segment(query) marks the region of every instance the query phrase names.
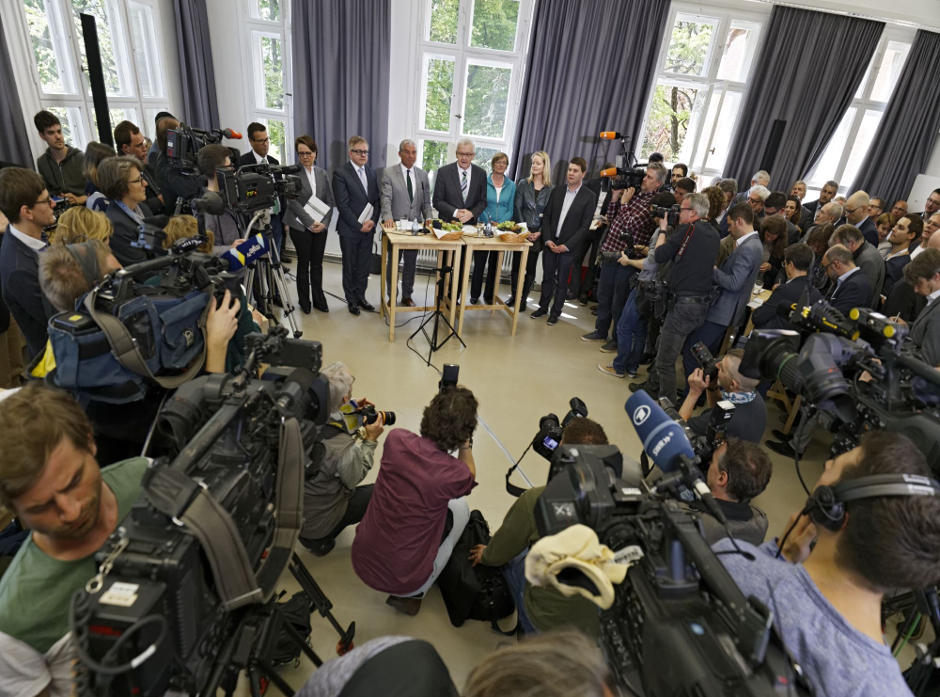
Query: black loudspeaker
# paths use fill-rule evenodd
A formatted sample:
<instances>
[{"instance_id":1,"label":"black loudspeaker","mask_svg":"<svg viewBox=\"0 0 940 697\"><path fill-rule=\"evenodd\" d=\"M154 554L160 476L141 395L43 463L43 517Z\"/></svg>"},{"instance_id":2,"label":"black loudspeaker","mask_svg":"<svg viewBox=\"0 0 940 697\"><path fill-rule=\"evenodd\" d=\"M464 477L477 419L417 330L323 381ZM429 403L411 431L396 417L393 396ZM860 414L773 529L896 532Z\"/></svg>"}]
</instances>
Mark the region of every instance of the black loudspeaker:
<instances>
[{"instance_id":1,"label":"black loudspeaker","mask_svg":"<svg viewBox=\"0 0 940 697\"><path fill-rule=\"evenodd\" d=\"M99 142L109 145L113 148L114 144L107 99L107 95L102 65L95 17L84 13L80 15L90 88L91 88L99 138Z\"/></svg>"},{"instance_id":2,"label":"black loudspeaker","mask_svg":"<svg viewBox=\"0 0 940 697\"><path fill-rule=\"evenodd\" d=\"M761 161L760 169L770 172L774 171L772 170L787 122L783 120L778 119L774 121Z\"/></svg>"}]
</instances>

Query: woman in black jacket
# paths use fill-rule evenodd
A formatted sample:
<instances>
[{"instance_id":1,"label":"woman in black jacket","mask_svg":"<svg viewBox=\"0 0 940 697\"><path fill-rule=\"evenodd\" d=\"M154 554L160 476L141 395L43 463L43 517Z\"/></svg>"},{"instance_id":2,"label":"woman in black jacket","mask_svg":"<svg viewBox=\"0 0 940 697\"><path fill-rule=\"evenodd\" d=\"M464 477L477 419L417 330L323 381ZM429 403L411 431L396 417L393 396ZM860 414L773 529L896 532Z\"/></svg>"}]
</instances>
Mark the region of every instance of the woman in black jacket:
<instances>
[{"instance_id":1,"label":"woman in black jacket","mask_svg":"<svg viewBox=\"0 0 940 697\"><path fill-rule=\"evenodd\" d=\"M534 244L529 251L523 286L523 291L520 307L524 309L530 290L533 284L539 256L543 246L540 230L542 217L553 187L550 180L550 158L545 151L537 151L531 155L530 173L528 177L517 182L514 203L514 221L518 223L526 223L529 232L527 239ZM506 305L515 307L515 295L521 262L521 253L513 254L511 276L511 296Z\"/></svg>"},{"instance_id":2,"label":"woman in black jacket","mask_svg":"<svg viewBox=\"0 0 940 697\"><path fill-rule=\"evenodd\" d=\"M147 260L145 250L131 245L137 242L141 225L150 214L143 202L147 197L146 190L147 184L142 174L140 161L131 155L104 159L98 167L98 180L100 189L110 201L105 213L115 229L110 242L111 251L123 267Z\"/></svg>"}]
</instances>

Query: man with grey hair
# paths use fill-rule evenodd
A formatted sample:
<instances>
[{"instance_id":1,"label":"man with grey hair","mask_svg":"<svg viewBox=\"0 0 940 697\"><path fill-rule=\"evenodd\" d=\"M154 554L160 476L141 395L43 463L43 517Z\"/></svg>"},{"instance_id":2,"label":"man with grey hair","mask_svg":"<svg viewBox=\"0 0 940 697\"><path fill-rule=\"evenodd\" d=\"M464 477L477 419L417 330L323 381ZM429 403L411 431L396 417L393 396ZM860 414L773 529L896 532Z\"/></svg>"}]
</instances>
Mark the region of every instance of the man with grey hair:
<instances>
[{"instance_id":1,"label":"man with grey hair","mask_svg":"<svg viewBox=\"0 0 940 697\"><path fill-rule=\"evenodd\" d=\"M871 243L873 247L877 248L879 241L877 228L874 222L869 216L868 210L870 203L869 195L864 191L855 191L847 200L844 206L845 222L858 228L867 242Z\"/></svg>"},{"instance_id":2,"label":"man with grey hair","mask_svg":"<svg viewBox=\"0 0 940 697\"><path fill-rule=\"evenodd\" d=\"M808 243L809 237L814 229L819 226L829 224L835 225L842 217L844 211L842 205L833 201L828 203L817 209L814 221L810 224L808 228L804 227L804 233L800 240L803 243Z\"/></svg>"},{"instance_id":3,"label":"man with grey hair","mask_svg":"<svg viewBox=\"0 0 940 697\"><path fill-rule=\"evenodd\" d=\"M770 183L770 176L768 172L764 170L760 170L753 175L750 184L751 188L758 185L768 188ZM743 202L747 200L748 192L749 190L739 192L733 201L737 203Z\"/></svg>"},{"instance_id":4,"label":"man with grey hair","mask_svg":"<svg viewBox=\"0 0 940 697\"><path fill-rule=\"evenodd\" d=\"M764 209L764 202L771 193L767 187L763 185L757 184L751 187L746 194L745 200L751 207L755 215L759 217L762 216Z\"/></svg>"},{"instance_id":5,"label":"man with grey hair","mask_svg":"<svg viewBox=\"0 0 940 697\"><path fill-rule=\"evenodd\" d=\"M345 364L334 362L320 372L328 378L330 394L330 420L323 428L314 450L313 461L320 460L319 470L304 483L304 521L299 541L317 556L324 556L335 547L335 539L344 528L362 521L372 495L373 485L358 486L372 468L378 437L384 432L384 419L381 412L373 423L365 423L359 410L372 404L366 398L351 400L354 378Z\"/></svg>"},{"instance_id":6,"label":"man with grey hair","mask_svg":"<svg viewBox=\"0 0 940 697\"><path fill-rule=\"evenodd\" d=\"M830 246L843 245L852 253L854 262L864 273L872 288L871 308L875 310L880 302L880 295L884 282L886 269L884 261L876 247L866 240L858 228L850 224L846 224L837 227L830 239Z\"/></svg>"},{"instance_id":7,"label":"man with grey hair","mask_svg":"<svg viewBox=\"0 0 940 697\"><path fill-rule=\"evenodd\" d=\"M801 204L805 197L807 191L807 187L806 182L802 180L798 180L792 185L790 195L798 198Z\"/></svg>"},{"instance_id":8,"label":"man with grey hair","mask_svg":"<svg viewBox=\"0 0 940 697\"><path fill-rule=\"evenodd\" d=\"M837 193L839 188L839 183L833 180L825 182L822 188L818 199L803 204L803 224L802 226L804 230L811 226L816 217L818 210L823 206L833 200Z\"/></svg>"},{"instance_id":9,"label":"man with grey hair","mask_svg":"<svg viewBox=\"0 0 940 697\"><path fill-rule=\"evenodd\" d=\"M383 173L381 187L381 218L386 227L395 227L395 220L404 218L410 221L424 221L432 217L431 208L431 192L428 175L422 168L416 166L417 153L415 143L408 138L401 142L399 149L400 162L398 166L386 167ZM415 277L418 249L399 252L398 258L394 260L396 267L404 259L402 279L401 304L408 307L415 307L412 297ZM393 255L389 253L387 261L387 291L391 302L397 290L391 287Z\"/></svg>"},{"instance_id":10,"label":"man with grey hair","mask_svg":"<svg viewBox=\"0 0 940 697\"><path fill-rule=\"evenodd\" d=\"M710 204L706 195L695 193L686 197L681 204L679 224L674 233L667 238L666 234L658 236L654 259L658 265L673 262L667 278L666 316L661 331L659 348L647 382L630 384L631 391L646 390L652 398L666 397L676 401L676 362L688 337L703 325L709 308L715 297L713 282L714 267L719 251L720 239L718 233L707 220Z\"/></svg>"}]
</instances>

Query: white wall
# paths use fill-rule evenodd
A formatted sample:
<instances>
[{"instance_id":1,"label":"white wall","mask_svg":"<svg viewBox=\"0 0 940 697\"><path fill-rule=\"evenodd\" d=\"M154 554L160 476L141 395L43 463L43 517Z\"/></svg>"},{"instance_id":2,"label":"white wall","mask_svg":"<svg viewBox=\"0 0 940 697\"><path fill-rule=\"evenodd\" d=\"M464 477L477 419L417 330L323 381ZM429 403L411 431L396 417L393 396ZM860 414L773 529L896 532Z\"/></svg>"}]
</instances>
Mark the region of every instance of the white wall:
<instances>
[{"instance_id":1,"label":"white wall","mask_svg":"<svg viewBox=\"0 0 940 697\"><path fill-rule=\"evenodd\" d=\"M250 120L250 82L248 72L251 61L250 45L241 43L240 25L250 16L246 0L207 0L211 46L220 120L220 124L206 124L201 127L231 128L243 133L244 140L239 143L227 140L226 144L245 152L249 150L246 130Z\"/></svg>"}]
</instances>

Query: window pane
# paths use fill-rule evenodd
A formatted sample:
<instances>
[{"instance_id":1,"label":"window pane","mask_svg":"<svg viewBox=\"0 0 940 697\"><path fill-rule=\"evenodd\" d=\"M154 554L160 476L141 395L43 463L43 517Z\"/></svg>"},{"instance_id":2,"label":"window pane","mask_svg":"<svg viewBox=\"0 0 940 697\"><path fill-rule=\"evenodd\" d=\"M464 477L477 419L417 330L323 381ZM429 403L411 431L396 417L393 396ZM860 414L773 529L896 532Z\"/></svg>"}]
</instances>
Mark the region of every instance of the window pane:
<instances>
[{"instance_id":1,"label":"window pane","mask_svg":"<svg viewBox=\"0 0 940 697\"><path fill-rule=\"evenodd\" d=\"M268 154L276 159L282 164L286 164L285 156L287 152L286 147L286 131L285 122L281 120L271 119L258 119L259 122L265 124L267 128L268 137L270 141L270 148Z\"/></svg>"},{"instance_id":2,"label":"window pane","mask_svg":"<svg viewBox=\"0 0 940 697\"><path fill-rule=\"evenodd\" d=\"M661 152L667 161L677 161L687 133L694 104L699 90L688 87L659 84L655 90L648 119L642 152L645 159L651 152Z\"/></svg>"},{"instance_id":3,"label":"window pane","mask_svg":"<svg viewBox=\"0 0 940 697\"><path fill-rule=\"evenodd\" d=\"M808 184L821 187L826 181L835 178L841 157L847 142L849 132L857 110L853 107L850 107L843 118L819 161L808 178Z\"/></svg>"},{"instance_id":4,"label":"window pane","mask_svg":"<svg viewBox=\"0 0 940 697\"><path fill-rule=\"evenodd\" d=\"M841 181L846 186L852 186L861 164L870 147L884 112L869 110L864 115L848 158Z\"/></svg>"},{"instance_id":5,"label":"window pane","mask_svg":"<svg viewBox=\"0 0 940 697\"><path fill-rule=\"evenodd\" d=\"M502 151L498 148L492 148L476 146L475 149L476 155L473 162L485 170L488 174L492 174L491 158L496 154Z\"/></svg>"},{"instance_id":6,"label":"window pane","mask_svg":"<svg viewBox=\"0 0 940 697\"><path fill-rule=\"evenodd\" d=\"M146 135L153 139L155 138L156 128L155 123L156 115L161 112L169 111L168 107L162 106L163 107L149 108L145 109L145 123L135 123L142 131Z\"/></svg>"},{"instance_id":7,"label":"window pane","mask_svg":"<svg viewBox=\"0 0 940 697\"><path fill-rule=\"evenodd\" d=\"M871 95L872 101L883 102L888 101L894 89L911 47L910 44L893 41L889 41L876 75Z\"/></svg>"},{"instance_id":8,"label":"window pane","mask_svg":"<svg viewBox=\"0 0 940 697\"><path fill-rule=\"evenodd\" d=\"M454 82L455 61L451 58L437 57L425 57L425 66L426 92L423 119L423 129L446 133L450 131L451 106Z\"/></svg>"},{"instance_id":9,"label":"window pane","mask_svg":"<svg viewBox=\"0 0 940 697\"><path fill-rule=\"evenodd\" d=\"M280 0L255 0L252 3L252 16L265 20L274 21L280 21L280 7L279 9Z\"/></svg>"},{"instance_id":10,"label":"window pane","mask_svg":"<svg viewBox=\"0 0 940 697\"><path fill-rule=\"evenodd\" d=\"M110 7L106 5L105 0L72 0L73 18L80 48L83 67L87 65L80 14L89 14L95 17L102 65L107 94L119 96L133 96L133 91L130 85L123 80L116 58L117 45L114 39L112 28L116 22L112 21ZM82 72L88 96L92 94L88 82L87 71L83 69Z\"/></svg>"},{"instance_id":11,"label":"window pane","mask_svg":"<svg viewBox=\"0 0 940 697\"><path fill-rule=\"evenodd\" d=\"M283 80L282 48L280 38L261 36L260 41L260 53L262 65L262 71L264 83L263 88L263 100L260 104L265 108L283 110L283 99L284 95Z\"/></svg>"},{"instance_id":12,"label":"window pane","mask_svg":"<svg viewBox=\"0 0 940 697\"><path fill-rule=\"evenodd\" d=\"M742 94L737 92L729 92L725 94L711 142L711 147L707 154L705 166L709 171L723 171L729 150L731 136L736 122L742 99ZM707 122L706 127L702 134L704 141L703 146L708 144L707 138L712 129ZM712 103L716 112L718 105L718 95L716 95Z\"/></svg>"},{"instance_id":13,"label":"window pane","mask_svg":"<svg viewBox=\"0 0 940 697\"><path fill-rule=\"evenodd\" d=\"M704 75L707 71L707 61L709 49L715 28L713 24L683 20L680 14L674 26L664 67L665 71L689 75Z\"/></svg>"},{"instance_id":14,"label":"window pane","mask_svg":"<svg viewBox=\"0 0 940 697\"><path fill-rule=\"evenodd\" d=\"M110 127L113 133L114 127L122 121L127 120L140 127L137 121L137 110L132 108L109 108ZM91 135L91 140L100 141L100 135L98 131L97 113L92 109L91 113L92 117L93 132Z\"/></svg>"},{"instance_id":15,"label":"window pane","mask_svg":"<svg viewBox=\"0 0 940 697\"><path fill-rule=\"evenodd\" d=\"M161 98L165 94L161 67L156 42L156 34L153 22L152 11L150 7L131 2L128 6L132 47L142 96L146 98Z\"/></svg>"},{"instance_id":16,"label":"window pane","mask_svg":"<svg viewBox=\"0 0 940 697\"><path fill-rule=\"evenodd\" d=\"M429 140L422 140L421 145L422 151L421 166L433 179L433 174L442 166L447 164L448 143L443 141Z\"/></svg>"},{"instance_id":17,"label":"window pane","mask_svg":"<svg viewBox=\"0 0 940 697\"><path fill-rule=\"evenodd\" d=\"M60 93L73 91L66 88L63 72L66 68L63 52L64 47L62 42L58 41L51 25L52 19L50 12L53 8L47 7L45 0L24 0L24 7L32 45L38 70L41 89L45 92Z\"/></svg>"},{"instance_id":18,"label":"window pane","mask_svg":"<svg viewBox=\"0 0 940 697\"><path fill-rule=\"evenodd\" d=\"M69 145L83 149L87 143L84 135L82 123L81 113L78 108L54 107L45 106L45 109L58 117L60 121L65 142Z\"/></svg>"},{"instance_id":19,"label":"window pane","mask_svg":"<svg viewBox=\"0 0 940 697\"><path fill-rule=\"evenodd\" d=\"M750 27L732 25L727 35L717 76L717 80L726 80L736 82L746 82L752 63L755 48L752 44L756 37L756 31Z\"/></svg>"},{"instance_id":20,"label":"window pane","mask_svg":"<svg viewBox=\"0 0 940 697\"><path fill-rule=\"evenodd\" d=\"M462 131L463 135L474 135L500 139L504 137L505 123L512 71L512 67L499 67L469 63L467 67L467 72Z\"/></svg>"},{"instance_id":21,"label":"window pane","mask_svg":"<svg viewBox=\"0 0 940 697\"><path fill-rule=\"evenodd\" d=\"M451 44L457 44L457 31L459 15L459 0L430 0L431 7L429 29L429 41Z\"/></svg>"},{"instance_id":22,"label":"window pane","mask_svg":"<svg viewBox=\"0 0 940 697\"><path fill-rule=\"evenodd\" d=\"M520 0L474 0L471 45L475 47L506 51L513 51L515 47L515 38L520 4Z\"/></svg>"}]
</instances>

